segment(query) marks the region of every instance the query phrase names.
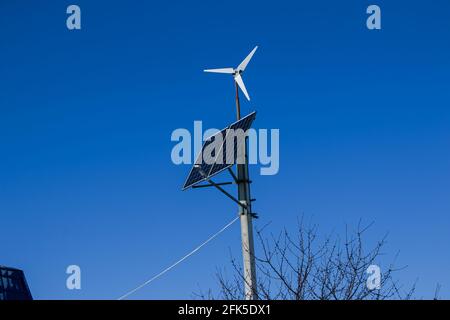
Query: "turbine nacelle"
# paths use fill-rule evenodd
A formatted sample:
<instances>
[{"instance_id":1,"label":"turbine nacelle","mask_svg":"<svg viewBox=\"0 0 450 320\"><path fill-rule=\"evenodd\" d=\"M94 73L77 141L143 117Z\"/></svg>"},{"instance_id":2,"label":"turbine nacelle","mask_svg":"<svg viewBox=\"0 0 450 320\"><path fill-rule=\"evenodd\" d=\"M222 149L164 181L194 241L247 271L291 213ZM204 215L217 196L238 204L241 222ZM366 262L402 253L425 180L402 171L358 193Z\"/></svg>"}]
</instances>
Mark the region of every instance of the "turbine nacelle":
<instances>
[{"instance_id":1,"label":"turbine nacelle","mask_svg":"<svg viewBox=\"0 0 450 320\"><path fill-rule=\"evenodd\" d=\"M244 94L246 98L250 101L250 97L247 91L241 75L243 73L258 47L257 45L250 53L241 63L237 68L227 68L211 69L207 69L203 72L229 74L233 75L235 81Z\"/></svg>"}]
</instances>

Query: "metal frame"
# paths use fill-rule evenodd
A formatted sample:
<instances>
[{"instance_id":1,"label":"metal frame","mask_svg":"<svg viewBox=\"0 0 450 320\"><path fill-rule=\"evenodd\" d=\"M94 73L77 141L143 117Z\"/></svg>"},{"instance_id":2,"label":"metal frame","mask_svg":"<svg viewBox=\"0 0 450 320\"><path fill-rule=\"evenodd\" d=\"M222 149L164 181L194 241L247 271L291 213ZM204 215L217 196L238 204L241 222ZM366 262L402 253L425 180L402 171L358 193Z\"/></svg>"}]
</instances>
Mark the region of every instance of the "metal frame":
<instances>
[{"instance_id":1,"label":"metal frame","mask_svg":"<svg viewBox=\"0 0 450 320\"><path fill-rule=\"evenodd\" d=\"M192 186L192 188L199 188L214 187L224 194L229 198L236 203L241 207L248 210L248 206L242 203L237 199L220 186L225 185L229 185L234 183L231 182L215 183L212 179L205 177L204 179L209 182L209 184L197 186ZM202 176L205 176L205 174L198 164L193 167L198 170ZM238 181L236 177L230 168L228 168L237 185Z\"/></svg>"}]
</instances>

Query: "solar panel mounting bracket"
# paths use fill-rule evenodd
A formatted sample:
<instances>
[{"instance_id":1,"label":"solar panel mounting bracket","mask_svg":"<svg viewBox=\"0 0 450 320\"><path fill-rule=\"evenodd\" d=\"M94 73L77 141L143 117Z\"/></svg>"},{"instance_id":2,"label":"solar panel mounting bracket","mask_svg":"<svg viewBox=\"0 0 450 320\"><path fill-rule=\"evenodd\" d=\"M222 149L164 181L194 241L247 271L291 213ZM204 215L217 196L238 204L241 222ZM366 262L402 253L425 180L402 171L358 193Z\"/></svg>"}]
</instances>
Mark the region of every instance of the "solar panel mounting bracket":
<instances>
[{"instance_id":1,"label":"solar panel mounting bracket","mask_svg":"<svg viewBox=\"0 0 450 320\"><path fill-rule=\"evenodd\" d=\"M210 186L213 186L224 194L233 201L243 208L243 209L248 210L248 206L247 205L242 203L237 199L221 187L220 184L218 184L216 183L206 176L205 172L203 171L199 165L195 165L194 168L196 168L203 177L209 182Z\"/></svg>"},{"instance_id":2,"label":"solar panel mounting bracket","mask_svg":"<svg viewBox=\"0 0 450 320\"><path fill-rule=\"evenodd\" d=\"M233 179L236 184L238 184L238 179L237 177L231 168L228 168L228 170Z\"/></svg>"},{"instance_id":3,"label":"solar panel mounting bracket","mask_svg":"<svg viewBox=\"0 0 450 320\"><path fill-rule=\"evenodd\" d=\"M234 183L232 182L222 182L220 183L215 183L215 185L211 184L211 183L200 185L195 185L191 187L194 189L199 188L214 187L216 185L220 186L223 185L229 185Z\"/></svg>"},{"instance_id":4,"label":"solar panel mounting bracket","mask_svg":"<svg viewBox=\"0 0 450 320\"><path fill-rule=\"evenodd\" d=\"M240 206L246 210L248 210L248 206L242 203L237 199L225 190L211 180L209 179L208 181L211 185L215 187L229 198Z\"/></svg>"}]
</instances>

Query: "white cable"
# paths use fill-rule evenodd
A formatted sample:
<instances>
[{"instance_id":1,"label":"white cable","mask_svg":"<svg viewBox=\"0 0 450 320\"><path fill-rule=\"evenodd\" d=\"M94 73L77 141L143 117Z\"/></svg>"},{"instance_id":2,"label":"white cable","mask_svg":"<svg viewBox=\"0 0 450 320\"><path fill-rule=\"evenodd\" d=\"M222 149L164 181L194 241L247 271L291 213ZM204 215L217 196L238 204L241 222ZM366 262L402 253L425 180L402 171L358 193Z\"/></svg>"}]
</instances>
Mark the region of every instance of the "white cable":
<instances>
[{"instance_id":1,"label":"white cable","mask_svg":"<svg viewBox=\"0 0 450 320\"><path fill-rule=\"evenodd\" d=\"M226 225L221 229L189 253L170 266L165 269L158 274L132 290L118 298L118 300L122 300L129 296L130 295L141 289L145 286L149 284L167 272L179 264L192 255L200 249L219 235L232 225L235 222L241 217L238 216L235 218Z\"/></svg>"}]
</instances>

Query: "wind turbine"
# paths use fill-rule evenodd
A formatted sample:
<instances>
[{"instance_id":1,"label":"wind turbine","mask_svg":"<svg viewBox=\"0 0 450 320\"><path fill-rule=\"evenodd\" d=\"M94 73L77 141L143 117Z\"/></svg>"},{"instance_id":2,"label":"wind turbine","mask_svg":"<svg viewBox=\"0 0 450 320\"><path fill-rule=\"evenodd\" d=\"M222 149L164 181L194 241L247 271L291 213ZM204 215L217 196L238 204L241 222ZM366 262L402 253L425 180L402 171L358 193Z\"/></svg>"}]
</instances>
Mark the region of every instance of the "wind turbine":
<instances>
[{"instance_id":1,"label":"wind turbine","mask_svg":"<svg viewBox=\"0 0 450 320\"><path fill-rule=\"evenodd\" d=\"M211 69L207 69L203 72L229 74L233 75L236 85L236 89L238 85L240 89L241 89L248 101L249 100L250 102L250 97L248 93L242 78L241 74L243 73L254 54L258 48L258 46L256 46L245 59L241 62L237 68L227 68ZM237 97L237 104L238 102L238 90L236 90Z\"/></svg>"}]
</instances>

